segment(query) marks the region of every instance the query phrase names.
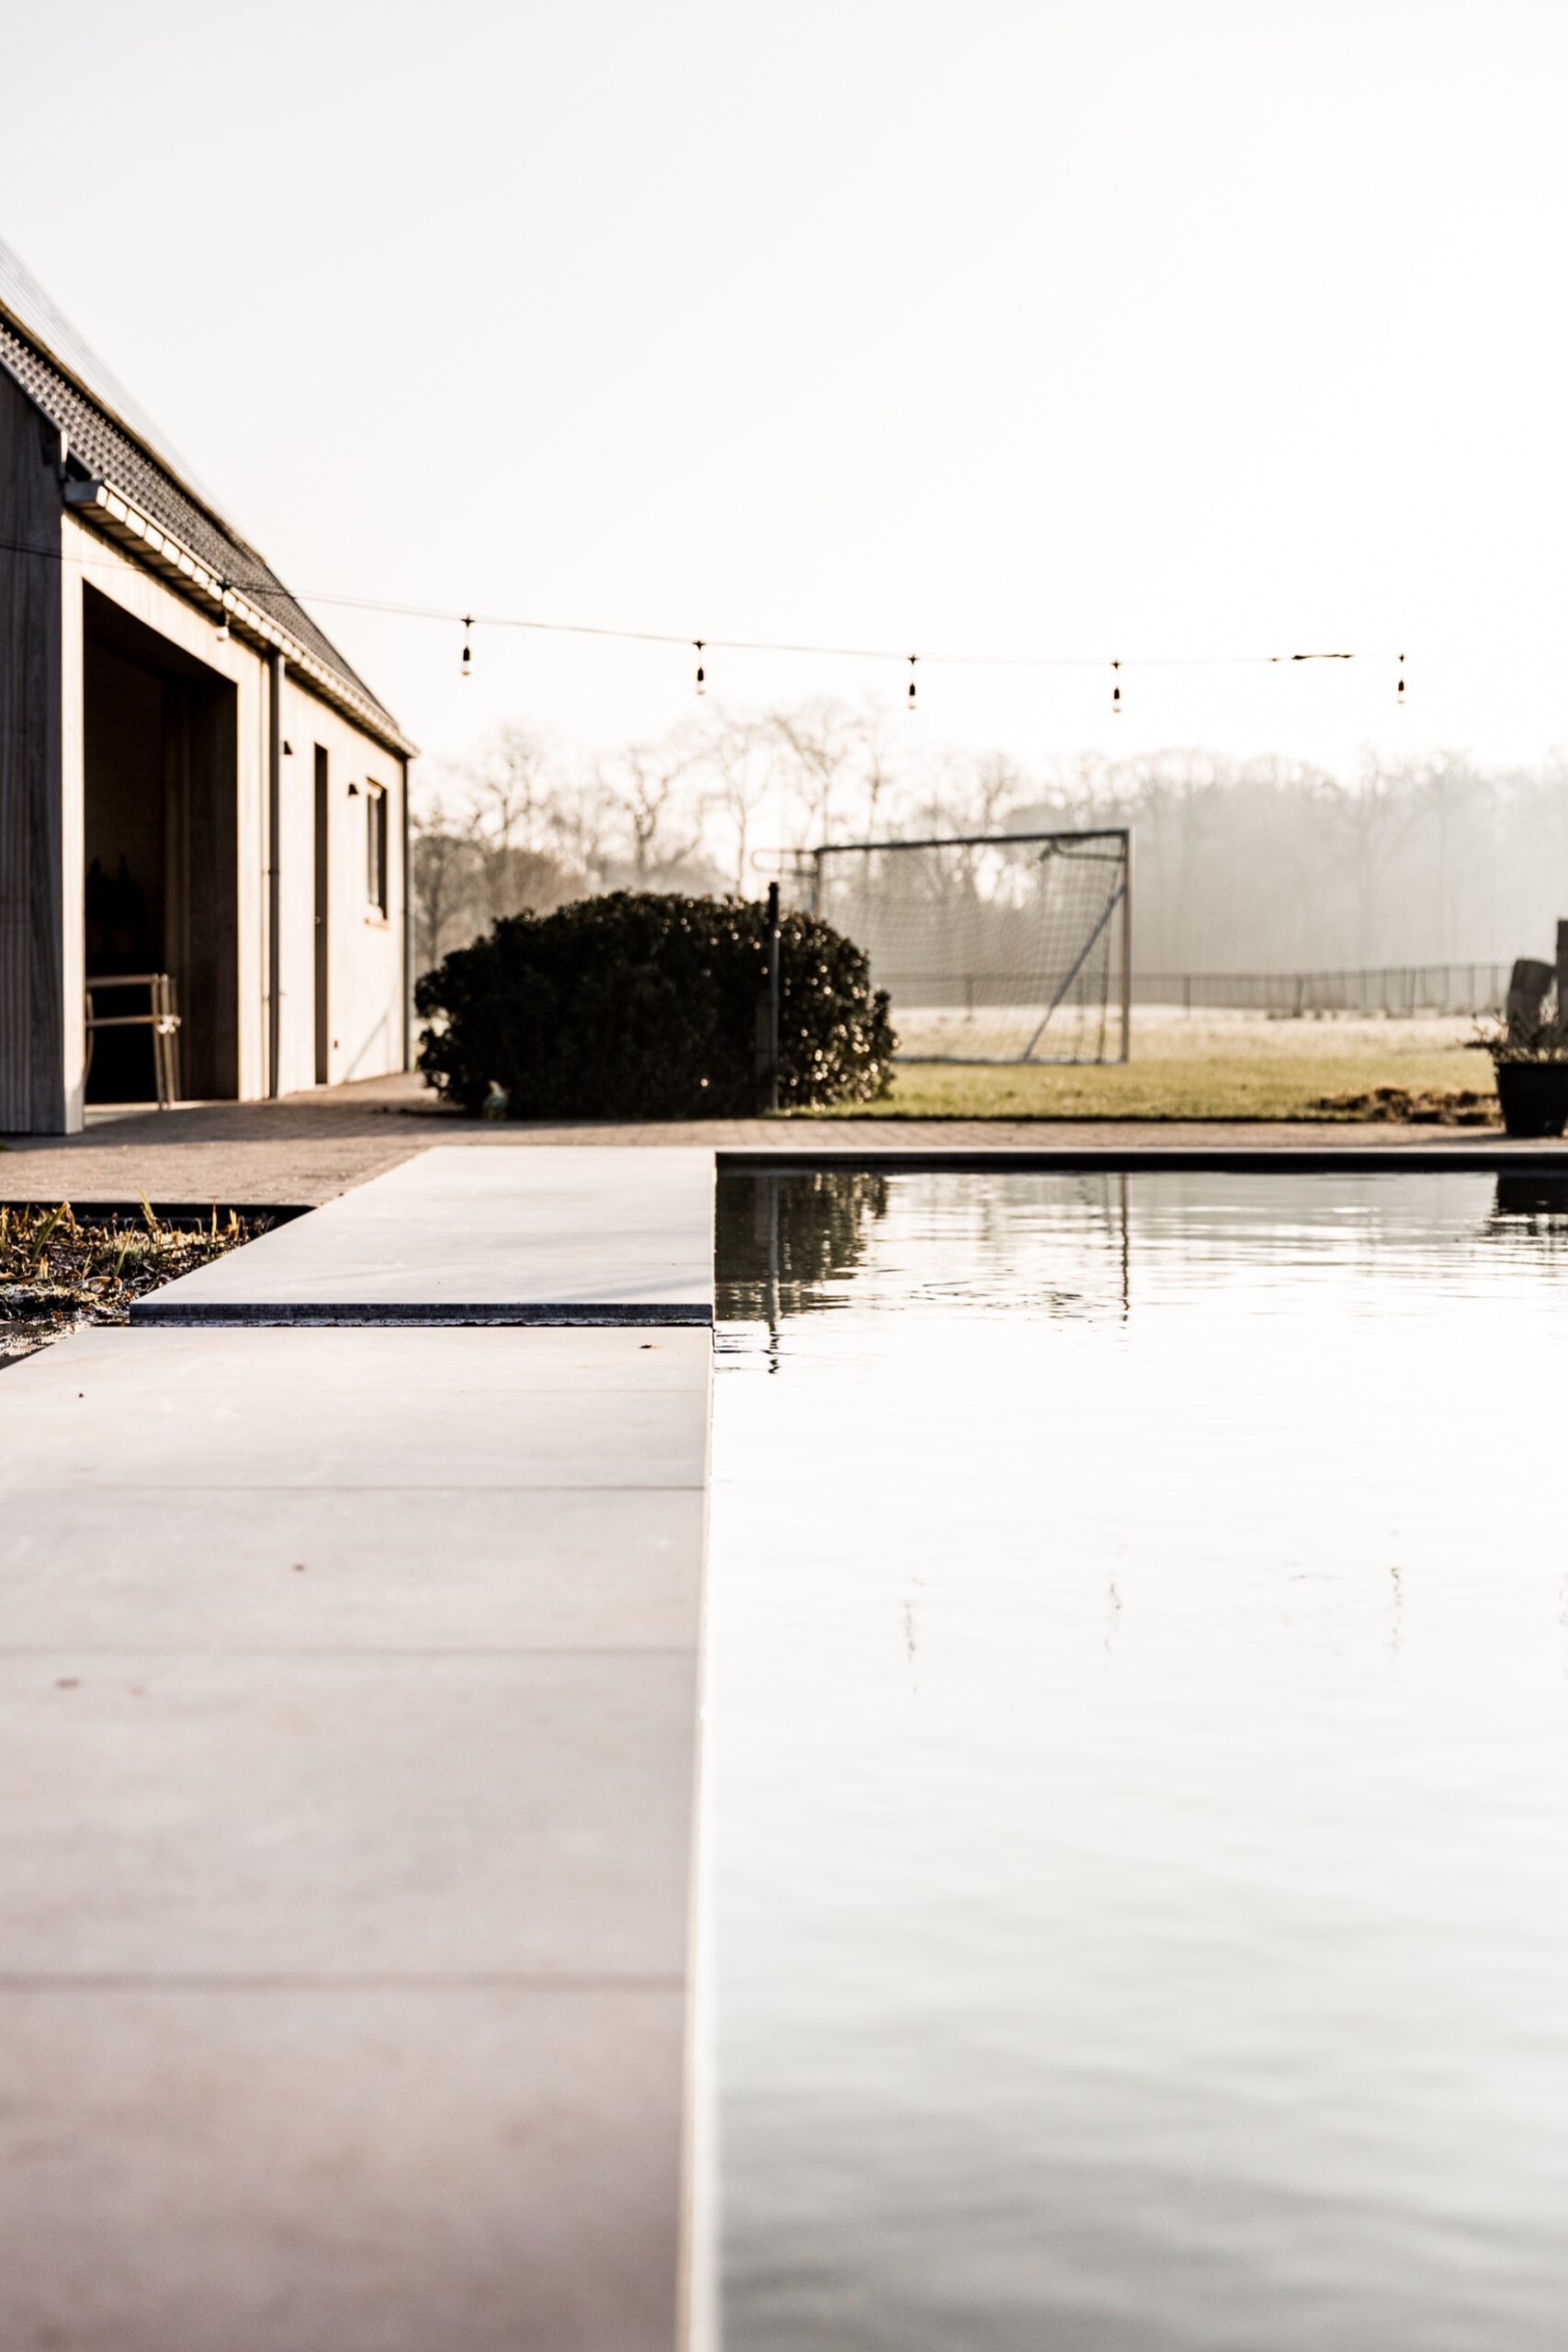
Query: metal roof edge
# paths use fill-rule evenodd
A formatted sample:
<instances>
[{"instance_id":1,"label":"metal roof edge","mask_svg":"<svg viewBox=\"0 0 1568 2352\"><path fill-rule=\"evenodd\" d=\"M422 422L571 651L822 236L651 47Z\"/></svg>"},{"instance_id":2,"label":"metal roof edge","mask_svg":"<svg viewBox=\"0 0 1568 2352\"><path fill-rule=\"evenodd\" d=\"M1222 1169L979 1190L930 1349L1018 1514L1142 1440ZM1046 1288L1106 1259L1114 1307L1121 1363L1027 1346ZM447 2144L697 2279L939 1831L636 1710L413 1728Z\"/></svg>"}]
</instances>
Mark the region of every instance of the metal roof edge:
<instances>
[{"instance_id":1,"label":"metal roof edge","mask_svg":"<svg viewBox=\"0 0 1568 2352\"><path fill-rule=\"evenodd\" d=\"M292 672L305 681L318 695L400 757L412 760L419 748L368 695L356 693L345 679L301 644L292 633L201 561L165 526L153 521L130 499L104 481L83 481L65 484L65 511L98 532L118 549L197 605L228 616L230 628L256 650L281 650Z\"/></svg>"},{"instance_id":2,"label":"metal roof edge","mask_svg":"<svg viewBox=\"0 0 1568 2352\"><path fill-rule=\"evenodd\" d=\"M0 321L131 446L132 449L213 527L262 571L272 571L259 549L231 522L182 458L164 437L11 248L0 239ZM313 616L305 615L336 661L336 669L308 650L286 627L273 623L262 641L293 648L287 658L331 701L405 759L418 754L393 718L355 674ZM46 423L56 424L36 391L0 355L0 366ZM181 546L194 576L213 577L209 568ZM175 544L173 534L141 515L154 537ZM142 514L134 498L111 489L111 494L130 511ZM278 581L277 591L303 611L299 599Z\"/></svg>"},{"instance_id":3,"label":"metal roof edge","mask_svg":"<svg viewBox=\"0 0 1568 2352\"><path fill-rule=\"evenodd\" d=\"M36 346L73 388L138 447L149 462L165 473L214 524L254 555L257 553L189 466L96 354L13 251L0 240L0 315L24 340ZM18 292L28 299L18 304L14 296Z\"/></svg>"}]
</instances>

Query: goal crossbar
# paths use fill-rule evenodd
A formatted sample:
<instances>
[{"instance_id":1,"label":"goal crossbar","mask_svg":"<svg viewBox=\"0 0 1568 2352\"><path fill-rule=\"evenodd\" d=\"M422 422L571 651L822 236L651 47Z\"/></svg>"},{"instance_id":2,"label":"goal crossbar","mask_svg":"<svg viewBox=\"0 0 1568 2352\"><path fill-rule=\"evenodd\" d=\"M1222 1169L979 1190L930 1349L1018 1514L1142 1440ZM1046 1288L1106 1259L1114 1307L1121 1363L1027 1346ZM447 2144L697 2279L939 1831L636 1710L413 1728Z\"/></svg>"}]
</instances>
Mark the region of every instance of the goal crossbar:
<instances>
[{"instance_id":1,"label":"goal crossbar","mask_svg":"<svg viewBox=\"0 0 1568 2352\"><path fill-rule=\"evenodd\" d=\"M1054 829L999 833L968 833L904 839L825 842L815 849L795 853L803 858L818 861L827 856L857 853L928 850L953 847L994 846L1017 846L1037 842L1050 843L1106 841L1116 841L1130 848L1131 828L1100 828L1075 830Z\"/></svg>"}]
</instances>

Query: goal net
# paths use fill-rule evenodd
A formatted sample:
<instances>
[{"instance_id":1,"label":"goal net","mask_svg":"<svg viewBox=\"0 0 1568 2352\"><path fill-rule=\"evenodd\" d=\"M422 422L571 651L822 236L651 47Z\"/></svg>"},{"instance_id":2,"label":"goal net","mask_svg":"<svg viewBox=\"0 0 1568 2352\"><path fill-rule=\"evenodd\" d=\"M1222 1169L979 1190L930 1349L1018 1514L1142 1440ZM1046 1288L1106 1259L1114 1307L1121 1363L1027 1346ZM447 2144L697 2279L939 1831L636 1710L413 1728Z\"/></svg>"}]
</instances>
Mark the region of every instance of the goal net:
<instances>
[{"instance_id":1,"label":"goal net","mask_svg":"<svg viewBox=\"0 0 1568 2352\"><path fill-rule=\"evenodd\" d=\"M1130 1040L1130 834L1125 828L827 845L801 859L797 885L815 911L867 952L874 984L888 990L900 1061L1092 1063L1127 1058Z\"/></svg>"}]
</instances>

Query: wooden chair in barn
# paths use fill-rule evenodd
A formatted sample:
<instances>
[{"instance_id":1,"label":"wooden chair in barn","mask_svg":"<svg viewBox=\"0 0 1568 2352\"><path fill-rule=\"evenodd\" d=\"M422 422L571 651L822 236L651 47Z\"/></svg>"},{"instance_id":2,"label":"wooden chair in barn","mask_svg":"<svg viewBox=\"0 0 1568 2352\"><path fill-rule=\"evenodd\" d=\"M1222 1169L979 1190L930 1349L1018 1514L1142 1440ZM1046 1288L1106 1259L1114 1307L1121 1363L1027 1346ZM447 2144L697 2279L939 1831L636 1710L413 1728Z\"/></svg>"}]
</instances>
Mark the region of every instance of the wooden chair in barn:
<instances>
[{"instance_id":1,"label":"wooden chair in barn","mask_svg":"<svg viewBox=\"0 0 1568 2352\"><path fill-rule=\"evenodd\" d=\"M156 1100L160 1109L171 1108L180 1098L179 1035L180 1023L172 976L165 973L88 976L85 997L86 1070L91 1069L96 1032L111 1028L147 1027L151 1033ZM148 1011L111 1014L97 1013L95 998L101 993L132 989L148 990Z\"/></svg>"}]
</instances>

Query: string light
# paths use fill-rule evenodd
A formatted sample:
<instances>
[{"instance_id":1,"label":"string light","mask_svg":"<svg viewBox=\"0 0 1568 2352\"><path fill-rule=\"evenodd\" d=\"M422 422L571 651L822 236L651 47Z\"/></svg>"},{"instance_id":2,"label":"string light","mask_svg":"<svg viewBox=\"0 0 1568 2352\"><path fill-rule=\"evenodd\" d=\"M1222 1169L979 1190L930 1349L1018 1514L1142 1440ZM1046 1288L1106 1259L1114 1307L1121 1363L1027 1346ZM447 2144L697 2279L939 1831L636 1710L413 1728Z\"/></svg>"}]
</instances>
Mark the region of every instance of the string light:
<instances>
[{"instance_id":1,"label":"string light","mask_svg":"<svg viewBox=\"0 0 1568 2352\"><path fill-rule=\"evenodd\" d=\"M326 591L288 591L276 582L239 582L247 593L295 602L402 617L450 623L455 618L495 628L597 639L611 642L694 647L700 642L680 632L530 617L515 615L456 616L450 608L373 600ZM1111 661L1112 669L1246 667L1382 658L1366 649L1359 655L1348 651L1224 652L1140 656ZM907 663L914 657L897 654L888 647L780 639L701 639L701 646L731 652ZM1076 670L1102 669L1107 657L1091 654L1013 653L954 650L928 652L919 659L952 667Z\"/></svg>"},{"instance_id":2,"label":"string light","mask_svg":"<svg viewBox=\"0 0 1568 2352\"><path fill-rule=\"evenodd\" d=\"M291 591L272 577L222 582L219 634L229 637L229 597L279 601L461 626L463 630L462 675L471 673L470 632L475 626L545 634L580 636L613 642L694 647L702 658L709 645L730 652L908 663L913 668L917 656L897 654L887 647L799 641L730 639L698 640L672 632L493 614L457 614L450 607L406 604L324 591ZM1348 650L1305 650L1280 653L1203 653L1112 658L1112 710L1122 709L1120 673L1124 667L1153 669L1247 667L1388 659L1380 650L1363 649L1359 654ZM1104 666L1105 656L955 650L929 652L919 659L953 667L1033 670L1091 670ZM0 536L0 550L60 563L68 560L58 548ZM1395 656L1398 666L1397 699L1404 701L1404 654ZM73 553L69 560L81 569L94 569L93 558ZM119 560L105 558L102 569L118 570ZM908 701L917 700L911 677Z\"/></svg>"},{"instance_id":3,"label":"string light","mask_svg":"<svg viewBox=\"0 0 1568 2352\"><path fill-rule=\"evenodd\" d=\"M918 657L911 653L908 658L910 670L910 673L908 690L907 707L910 713L914 713L917 707L917 688L915 673Z\"/></svg>"},{"instance_id":4,"label":"string light","mask_svg":"<svg viewBox=\"0 0 1568 2352\"><path fill-rule=\"evenodd\" d=\"M705 695L705 669L703 660L705 640L694 640L698 658L695 677L695 693L700 697Z\"/></svg>"},{"instance_id":5,"label":"string light","mask_svg":"<svg viewBox=\"0 0 1568 2352\"><path fill-rule=\"evenodd\" d=\"M1402 651L1398 657L1398 667L1396 691L1396 706L1402 709L1405 707L1405 656Z\"/></svg>"},{"instance_id":6,"label":"string light","mask_svg":"<svg viewBox=\"0 0 1568 2352\"><path fill-rule=\"evenodd\" d=\"M1116 716L1122 714L1122 688L1120 680L1121 660L1113 660L1111 665L1113 675L1113 683L1111 701L1111 715Z\"/></svg>"},{"instance_id":7,"label":"string light","mask_svg":"<svg viewBox=\"0 0 1568 2352\"><path fill-rule=\"evenodd\" d=\"M216 635L218 642L228 643L231 636L229 622L228 592L228 582L220 584L220 608Z\"/></svg>"}]
</instances>

